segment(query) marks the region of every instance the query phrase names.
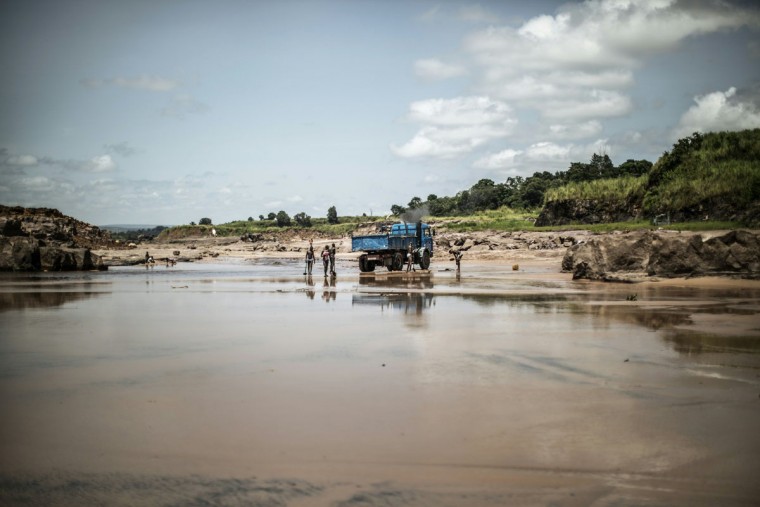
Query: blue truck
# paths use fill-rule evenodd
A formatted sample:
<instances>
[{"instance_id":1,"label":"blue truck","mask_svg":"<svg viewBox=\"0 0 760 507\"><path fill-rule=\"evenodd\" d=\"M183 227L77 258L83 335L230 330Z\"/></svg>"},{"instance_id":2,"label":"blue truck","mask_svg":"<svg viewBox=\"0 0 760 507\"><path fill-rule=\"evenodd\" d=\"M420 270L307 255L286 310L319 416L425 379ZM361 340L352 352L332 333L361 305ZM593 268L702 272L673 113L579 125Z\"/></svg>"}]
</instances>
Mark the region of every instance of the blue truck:
<instances>
[{"instance_id":1,"label":"blue truck","mask_svg":"<svg viewBox=\"0 0 760 507\"><path fill-rule=\"evenodd\" d=\"M359 258L359 267L361 272L373 272L377 266L384 266L390 271L401 271L405 265L409 248L411 244L414 263L424 270L428 269L433 252L433 240L434 230L427 224L419 222L416 223L398 223L391 226L382 226L377 234L358 236L352 236L352 252L363 252Z\"/></svg>"}]
</instances>

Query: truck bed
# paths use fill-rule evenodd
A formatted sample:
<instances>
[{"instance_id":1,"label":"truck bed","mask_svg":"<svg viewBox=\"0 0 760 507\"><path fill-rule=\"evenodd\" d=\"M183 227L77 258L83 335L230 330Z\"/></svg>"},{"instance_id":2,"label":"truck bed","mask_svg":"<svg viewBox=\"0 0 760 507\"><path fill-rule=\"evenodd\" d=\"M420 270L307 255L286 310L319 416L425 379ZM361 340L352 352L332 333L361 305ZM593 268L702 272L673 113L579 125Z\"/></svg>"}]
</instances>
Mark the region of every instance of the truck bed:
<instances>
[{"instance_id":1,"label":"truck bed","mask_svg":"<svg viewBox=\"0 0 760 507\"><path fill-rule=\"evenodd\" d=\"M391 250L405 250L410 243L415 244L416 236L406 236L387 234L357 236L352 238L352 251L377 252Z\"/></svg>"}]
</instances>

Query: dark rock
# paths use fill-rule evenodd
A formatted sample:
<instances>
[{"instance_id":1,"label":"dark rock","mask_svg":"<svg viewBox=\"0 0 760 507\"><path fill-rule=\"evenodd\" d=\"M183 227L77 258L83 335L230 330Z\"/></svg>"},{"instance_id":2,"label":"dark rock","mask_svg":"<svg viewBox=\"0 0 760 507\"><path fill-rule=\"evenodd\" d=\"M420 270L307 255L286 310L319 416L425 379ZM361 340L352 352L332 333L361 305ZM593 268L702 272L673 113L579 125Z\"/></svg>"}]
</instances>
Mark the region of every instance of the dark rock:
<instances>
[{"instance_id":1,"label":"dark rock","mask_svg":"<svg viewBox=\"0 0 760 507\"><path fill-rule=\"evenodd\" d=\"M40 252L38 242L34 238L16 237L0 237L0 271L32 271L40 269Z\"/></svg>"},{"instance_id":2,"label":"dark rock","mask_svg":"<svg viewBox=\"0 0 760 507\"><path fill-rule=\"evenodd\" d=\"M22 228L22 223L20 220L6 217L0 217L0 235L8 237L22 236L26 236L26 234Z\"/></svg>"},{"instance_id":3,"label":"dark rock","mask_svg":"<svg viewBox=\"0 0 760 507\"><path fill-rule=\"evenodd\" d=\"M549 202L544 206L535 222L535 226L545 226L575 224L589 224L630 221L641 217L641 206L633 202L611 202L582 199L568 199Z\"/></svg>"},{"instance_id":4,"label":"dark rock","mask_svg":"<svg viewBox=\"0 0 760 507\"><path fill-rule=\"evenodd\" d=\"M96 227L67 216L54 209L38 208L9 207L0 205L0 270L6 271L67 270L80 270L107 269L100 257L91 253L90 248L95 245L103 246L112 244L109 234Z\"/></svg>"}]
</instances>

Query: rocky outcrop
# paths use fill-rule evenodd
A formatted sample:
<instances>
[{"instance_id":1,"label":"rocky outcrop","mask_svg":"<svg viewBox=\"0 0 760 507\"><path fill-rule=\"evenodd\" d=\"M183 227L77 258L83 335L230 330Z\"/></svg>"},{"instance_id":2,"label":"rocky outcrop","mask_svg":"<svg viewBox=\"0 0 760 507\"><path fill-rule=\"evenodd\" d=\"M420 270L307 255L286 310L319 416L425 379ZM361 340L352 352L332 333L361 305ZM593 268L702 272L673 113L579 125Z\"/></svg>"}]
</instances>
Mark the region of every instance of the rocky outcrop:
<instances>
[{"instance_id":1,"label":"rocky outcrop","mask_svg":"<svg viewBox=\"0 0 760 507\"><path fill-rule=\"evenodd\" d=\"M436 249L447 251L451 250L464 251L472 253L477 252L520 250L554 250L569 247L577 243L575 236L562 234L520 232L508 232L480 232L458 233L441 233L436 235L434 240Z\"/></svg>"},{"instance_id":2,"label":"rocky outcrop","mask_svg":"<svg viewBox=\"0 0 760 507\"><path fill-rule=\"evenodd\" d=\"M113 244L109 233L97 227L66 215L55 209L45 208L36 208L12 207L0 205L0 235L7 237L23 236L29 237L49 243L64 244L70 247L85 248L92 248L108 246Z\"/></svg>"},{"instance_id":3,"label":"rocky outcrop","mask_svg":"<svg viewBox=\"0 0 760 507\"><path fill-rule=\"evenodd\" d=\"M618 234L596 237L568 249L562 263L562 269L573 273L573 279L581 279L615 281L633 281L653 276L670 277L719 275L735 275L745 277L760 278L760 236L749 231L740 230L704 240L701 235L681 235L648 231L640 233Z\"/></svg>"},{"instance_id":4,"label":"rocky outcrop","mask_svg":"<svg viewBox=\"0 0 760 507\"><path fill-rule=\"evenodd\" d=\"M107 269L100 258L91 252L90 247L109 245L111 241L109 234L99 228L65 215L54 209L11 207L0 205L0 271L35 271L39 270L54 271Z\"/></svg>"},{"instance_id":5,"label":"rocky outcrop","mask_svg":"<svg viewBox=\"0 0 760 507\"><path fill-rule=\"evenodd\" d=\"M544 206L535 222L535 226L551 226L573 224L588 224L622 222L639 219L641 215L641 205L636 203L621 203L579 199L569 199L548 202Z\"/></svg>"}]
</instances>

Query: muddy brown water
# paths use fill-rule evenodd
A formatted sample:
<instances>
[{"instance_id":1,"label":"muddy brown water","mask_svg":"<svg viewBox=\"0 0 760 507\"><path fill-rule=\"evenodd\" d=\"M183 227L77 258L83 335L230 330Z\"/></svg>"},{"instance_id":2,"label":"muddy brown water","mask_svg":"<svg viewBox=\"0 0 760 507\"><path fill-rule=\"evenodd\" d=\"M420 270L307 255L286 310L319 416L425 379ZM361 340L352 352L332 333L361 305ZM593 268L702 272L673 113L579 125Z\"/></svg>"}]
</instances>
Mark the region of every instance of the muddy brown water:
<instances>
[{"instance_id":1,"label":"muddy brown water","mask_svg":"<svg viewBox=\"0 0 760 507\"><path fill-rule=\"evenodd\" d=\"M577 282L541 266L512 272L511 265L465 264L462 274L434 269L430 277L359 276L354 264L340 264L336 280L301 276L301 263L284 260L117 268L104 273L4 275L0 278L0 505L432 505L757 505L760 495L760 283L693 281L629 285Z\"/></svg>"}]
</instances>

